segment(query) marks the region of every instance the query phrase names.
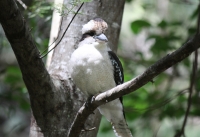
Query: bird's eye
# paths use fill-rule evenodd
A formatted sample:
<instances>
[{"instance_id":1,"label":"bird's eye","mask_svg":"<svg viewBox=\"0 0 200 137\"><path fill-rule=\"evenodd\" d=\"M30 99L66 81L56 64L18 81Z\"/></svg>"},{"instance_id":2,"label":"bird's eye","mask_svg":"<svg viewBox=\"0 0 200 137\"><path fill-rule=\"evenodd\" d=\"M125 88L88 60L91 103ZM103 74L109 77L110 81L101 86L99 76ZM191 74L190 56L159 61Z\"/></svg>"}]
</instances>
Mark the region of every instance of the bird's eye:
<instances>
[{"instance_id":1,"label":"bird's eye","mask_svg":"<svg viewBox=\"0 0 200 137\"><path fill-rule=\"evenodd\" d=\"M94 37L95 36L95 32L93 31L89 31L91 32L88 32L82 35L82 38L79 40L82 41L86 38L89 37Z\"/></svg>"},{"instance_id":2,"label":"bird's eye","mask_svg":"<svg viewBox=\"0 0 200 137\"><path fill-rule=\"evenodd\" d=\"M90 32L86 33L90 36L94 36L95 34L95 32L91 31L93 32Z\"/></svg>"}]
</instances>

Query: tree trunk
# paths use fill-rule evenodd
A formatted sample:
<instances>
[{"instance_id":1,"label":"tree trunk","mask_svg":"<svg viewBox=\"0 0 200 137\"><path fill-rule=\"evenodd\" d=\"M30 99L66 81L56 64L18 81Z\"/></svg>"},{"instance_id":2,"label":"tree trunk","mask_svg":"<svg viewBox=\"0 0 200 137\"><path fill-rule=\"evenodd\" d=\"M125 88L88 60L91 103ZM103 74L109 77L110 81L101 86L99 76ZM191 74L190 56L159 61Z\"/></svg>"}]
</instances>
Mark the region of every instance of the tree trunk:
<instances>
[{"instance_id":1,"label":"tree trunk","mask_svg":"<svg viewBox=\"0 0 200 137\"><path fill-rule=\"evenodd\" d=\"M101 17L107 22L110 27L106 34L109 39L111 47L115 52L117 48L117 41L119 34L123 9L125 0L95 1L89 3L85 3L81 11L82 14L78 14L61 42L55 50L52 59L51 64L49 68L49 72L45 69L45 65L39 57L39 52L36 47L32 38L29 30L26 26L26 23L21 14L14 0L0 0L0 21L7 37L12 47L18 61L23 77L25 83L29 93L32 111L34 116L31 120L32 122L30 136L39 137L43 136L48 137L62 137L66 136L77 112L87 98L77 90L71 80L68 70L69 65L68 61L81 36L81 26L94 17ZM98 127L94 130L85 132L82 132L80 136L85 137L93 137L97 134L100 118L99 112L95 111L95 113L91 115L85 125L86 128ZM72 17L72 15L63 18L62 29L60 33L62 34ZM63 3L69 5L67 0ZM36 125L37 122L38 128Z\"/></svg>"}]
</instances>

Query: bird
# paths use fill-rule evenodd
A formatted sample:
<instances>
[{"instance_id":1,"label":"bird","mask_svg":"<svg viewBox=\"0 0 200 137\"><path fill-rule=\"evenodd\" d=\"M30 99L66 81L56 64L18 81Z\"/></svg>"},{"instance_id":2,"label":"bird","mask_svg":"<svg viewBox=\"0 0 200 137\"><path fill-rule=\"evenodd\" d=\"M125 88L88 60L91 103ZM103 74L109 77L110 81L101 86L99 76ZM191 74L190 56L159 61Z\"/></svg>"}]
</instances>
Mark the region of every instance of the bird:
<instances>
[{"instance_id":1,"label":"bird","mask_svg":"<svg viewBox=\"0 0 200 137\"><path fill-rule=\"evenodd\" d=\"M108 39L104 33L108 27L107 23L101 18L95 18L86 23L82 28L82 37L79 42L78 47L72 54L70 60L70 64L71 68L70 70L71 76L76 86L88 97L93 96L106 91L115 87L123 83L124 81L123 67L119 59L113 51L109 48L108 43ZM116 137L133 137L125 119L124 110L122 102L122 97L119 98L98 107L98 109L103 116L110 122L115 133Z\"/></svg>"}]
</instances>

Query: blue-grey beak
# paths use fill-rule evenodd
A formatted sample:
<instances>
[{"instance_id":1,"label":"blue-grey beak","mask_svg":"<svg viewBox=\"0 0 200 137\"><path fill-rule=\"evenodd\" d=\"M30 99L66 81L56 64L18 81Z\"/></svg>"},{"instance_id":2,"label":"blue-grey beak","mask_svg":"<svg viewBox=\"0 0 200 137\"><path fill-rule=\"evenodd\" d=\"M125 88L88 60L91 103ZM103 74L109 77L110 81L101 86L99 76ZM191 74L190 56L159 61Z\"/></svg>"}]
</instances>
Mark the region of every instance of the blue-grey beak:
<instances>
[{"instance_id":1,"label":"blue-grey beak","mask_svg":"<svg viewBox=\"0 0 200 137\"><path fill-rule=\"evenodd\" d=\"M103 34L101 34L97 36L96 34L94 37L94 38L99 40L102 41L108 42L108 41L107 37Z\"/></svg>"}]
</instances>

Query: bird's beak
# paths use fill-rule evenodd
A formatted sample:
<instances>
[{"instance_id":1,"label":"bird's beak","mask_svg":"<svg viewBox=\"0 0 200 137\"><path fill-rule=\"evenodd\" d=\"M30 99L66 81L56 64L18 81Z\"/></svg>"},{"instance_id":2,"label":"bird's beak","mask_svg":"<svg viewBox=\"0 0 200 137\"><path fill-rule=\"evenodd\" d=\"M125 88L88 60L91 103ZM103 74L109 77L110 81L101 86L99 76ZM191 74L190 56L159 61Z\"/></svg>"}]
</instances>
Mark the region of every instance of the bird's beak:
<instances>
[{"instance_id":1,"label":"bird's beak","mask_svg":"<svg viewBox=\"0 0 200 137\"><path fill-rule=\"evenodd\" d=\"M103 34L99 34L101 35L95 35L94 38L99 40L102 41L108 42L108 41L107 37Z\"/></svg>"}]
</instances>

